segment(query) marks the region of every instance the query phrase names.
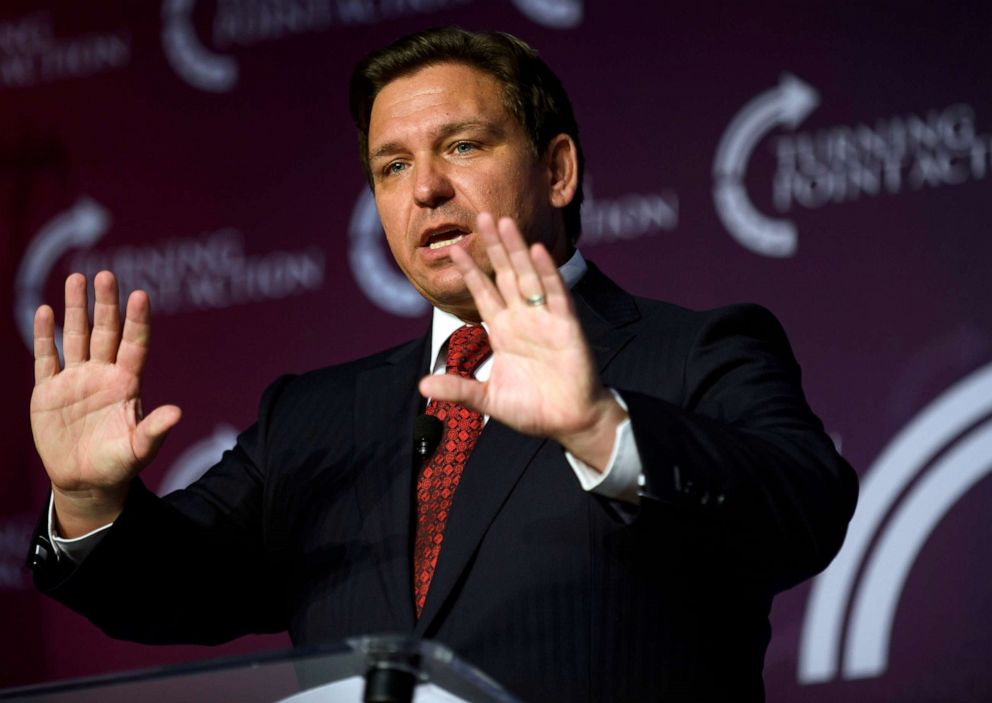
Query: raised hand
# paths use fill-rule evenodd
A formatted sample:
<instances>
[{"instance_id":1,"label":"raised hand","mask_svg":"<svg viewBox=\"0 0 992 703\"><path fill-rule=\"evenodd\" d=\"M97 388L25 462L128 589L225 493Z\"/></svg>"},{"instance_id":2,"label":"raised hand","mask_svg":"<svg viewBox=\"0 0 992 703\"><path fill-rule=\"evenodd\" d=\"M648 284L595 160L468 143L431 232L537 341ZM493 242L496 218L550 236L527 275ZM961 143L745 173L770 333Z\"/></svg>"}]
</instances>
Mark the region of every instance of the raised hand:
<instances>
[{"instance_id":1,"label":"raised hand","mask_svg":"<svg viewBox=\"0 0 992 703\"><path fill-rule=\"evenodd\" d=\"M504 217L497 224L487 212L478 216L477 231L482 238L496 278L493 282L462 249L451 246L451 259L462 274L481 317L487 323L494 358L490 378L486 383L450 375L428 375L420 381L420 392L427 397L460 402L527 434L550 437L588 464L601 471L607 465L617 426L626 413L602 384L568 292L547 249L540 243L528 247L513 220Z\"/></svg>"},{"instance_id":2,"label":"raised hand","mask_svg":"<svg viewBox=\"0 0 992 703\"><path fill-rule=\"evenodd\" d=\"M129 295L124 325L121 331L117 284L112 272L99 272L94 279L96 296L92 333L87 314L86 278L74 273L66 281L63 341L65 367L61 369L54 339L54 312L47 304L38 308L34 322L35 387L31 398L31 422L36 447L52 483L59 531L65 537L75 537L114 520L122 508L130 480L153 459L167 433L178 423L182 412L174 405L163 406L143 417L140 397L142 372L147 357L150 334L150 309L147 294L138 290Z\"/></svg>"}]
</instances>

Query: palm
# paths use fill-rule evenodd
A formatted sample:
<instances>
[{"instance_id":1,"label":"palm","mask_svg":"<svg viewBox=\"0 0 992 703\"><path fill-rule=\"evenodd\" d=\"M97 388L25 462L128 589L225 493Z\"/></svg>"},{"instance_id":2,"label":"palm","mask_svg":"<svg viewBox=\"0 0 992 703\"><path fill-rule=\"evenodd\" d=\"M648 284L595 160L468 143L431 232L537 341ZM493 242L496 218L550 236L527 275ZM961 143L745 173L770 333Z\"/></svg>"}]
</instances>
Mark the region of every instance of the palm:
<instances>
[{"instance_id":1,"label":"palm","mask_svg":"<svg viewBox=\"0 0 992 703\"><path fill-rule=\"evenodd\" d=\"M64 491L75 491L91 487L109 487L127 480L141 468L141 461L134 453L134 435L138 420L139 378L116 365L89 360L83 364L65 369L49 382L36 386L31 401L31 419L36 446L54 484Z\"/></svg>"},{"instance_id":2,"label":"palm","mask_svg":"<svg viewBox=\"0 0 992 703\"><path fill-rule=\"evenodd\" d=\"M573 430L585 420L582 411L593 398L596 388L595 372L580 328L575 318L563 319L543 310L534 311L516 307L505 309L490 321L490 336L493 349L493 365L489 381L484 386L484 406L487 413L498 418L512 418L517 429L528 434L547 436Z\"/></svg>"}]
</instances>

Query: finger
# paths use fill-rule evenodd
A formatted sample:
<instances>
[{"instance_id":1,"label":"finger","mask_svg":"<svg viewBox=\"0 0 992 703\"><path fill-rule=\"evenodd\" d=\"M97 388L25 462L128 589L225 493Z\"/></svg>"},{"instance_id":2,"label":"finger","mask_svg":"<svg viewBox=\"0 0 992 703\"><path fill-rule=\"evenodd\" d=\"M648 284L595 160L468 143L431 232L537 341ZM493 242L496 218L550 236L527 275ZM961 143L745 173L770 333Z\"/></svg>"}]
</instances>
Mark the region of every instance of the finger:
<instances>
[{"instance_id":1,"label":"finger","mask_svg":"<svg viewBox=\"0 0 992 703\"><path fill-rule=\"evenodd\" d=\"M489 321L505 307L502 297L491 280L478 266L469 254L457 246L452 246L450 257L461 275L475 303L478 312L482 320Z\"/></svg>"},{"instance_id":2,"label":"finger","mask_svg":"<svg viewBox=\"0 0 992 703\"><path fill-rule=\"evenodd\" d=\"M496 221L490 213L482 212L477 216L477 230L481 237L494 271L507 270L512 270L512 266L500 238Z\"/></svg>"},{"instance_id":3,"label":"finger","mask_svg":"<svg viewBox=\"0 0 992 703\"><path fill-rule=\"evenodd\" d=\"M151 330L150 319L150 306L147 294L143 291L138 290L131 293L128 299L121 343L118 350L116 360L118 365L135 375L140 376L148 354Z\"/></svg>"},{"instance_id":4,"label":"finger","mask_svg":"<svg viewBox=\"0 0 992 703\"><path fill-rule=\"evenodd\" d=\"M531 257L537 274L540 278L543 289L545 293L547 307L550 312L557 315L574 315L571 297L553 259L543 244L535 243L530 248Z\"/></svg>"},{"instance_id":5,"label":"finger","mask_svg":"<svg viewBox=\"0 0 992 703\"><path fill-rule=\"evenodd\" d=\"M137 425L133 441L132 450L136 458L143 464L150 462L157 453L169 432L176 426L181 418L182 413L179 407L174 405L164 405L156 409L148 415Z\"/></svg>"},{"instance_id":6,"label":"finger","mask_svg":"<svg viewBox=\"0 0 992 703\"><path fill-rule=\"evenodd\" d=\"M36 312L34 319L34 333L35 383L39 383L57 374L61 368L54 338L54 312L49 305L41 305Z\"/></svg>"},{"instance_id":7,"label":"finger","mask_svg":"<svg viewBox=\"0 0 992 703\"><path fill-rule=\"evenodd\" d=\"M115 361L121 337L118 288L115 276L110 271L100 271L94 279L95 299L93 328L90 345L90 359L111 363Z\"/></svg>"},{"instance_id":8,"label":"finger","mask_svg":"<svg viewBox=\"0 0 992 703\"><path fill-rule=\"evenodd\" d=\"M498 224L498 229L501 241L507 252L516 277L516 284L519 291L516 303L524 303L527 298L544 296L544 290L539 277L535 270L527 244L515 223L511 218L503 217Z\"/></svg>"},{"instance_id":9,"label":"finger","mask_svg":"<svg viewBox=\"0 0 992 703\"><path fill-rule=\"evenodd\" d=\"M513 267L499 234L497 224L489 213L480 213L477 219L477 229L480 234L492 267L497 288L505 303L509 304L519 299L520 294L516 284L516 277L513 271Z\"/></svg>"},{"instance_id":10,"label":"finger","mask_svg":"<svg viewBox=\"0 0 992 703\"><path fill-rule=\"evenodd\" d=\"M485 383L472 379L464 378L454 374L444 374L442 375L429 375L422 378L419 384L420 393L426 398L457 403L484 414L489 414L484 406L485 390Z\"/></svg>"},{"instance_id":11,"label":"finger","mask_svg":"<svg viewBox=\"0 0 992 703\"><path fill-rule=\"evenodd\" d=\"M63 346L66 368L87 361L89 352L89 320L88 322L86 279L84 275L75 272L66 279L65 290L65 310L63 340Z\"/></svg>"}]
</instances>

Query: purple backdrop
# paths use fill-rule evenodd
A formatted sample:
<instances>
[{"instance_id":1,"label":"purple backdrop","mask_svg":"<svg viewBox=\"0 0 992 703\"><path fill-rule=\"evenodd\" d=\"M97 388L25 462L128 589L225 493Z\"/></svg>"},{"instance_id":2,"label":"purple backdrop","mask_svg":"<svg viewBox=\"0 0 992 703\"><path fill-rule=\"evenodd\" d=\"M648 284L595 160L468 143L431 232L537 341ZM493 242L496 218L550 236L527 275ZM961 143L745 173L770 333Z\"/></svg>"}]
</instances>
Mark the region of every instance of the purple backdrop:
<instances>
[{"instance_id":1,"label":"purple backdrop","mask_svg":"<svg viewBox=\"0 0 992 703\"><path fill-rule=\"evenodd\" d=\"M582 0L110 0L100 3L6 1L0 11L0 299L0 356L7 394L0 407L5 453L0 519L0 687L287 645L285 637L248 638L221 648L152 648L109 640L83 620L32 592L22 556L47 485L31 441L27 410L32 381L28 320L38 302L59 303L65 274L113 267L128 286L149 289L156 313L154 352L147 373L146 406L176 401L185 417L145 476L159 491L190 481L250 421L262 388L277 375L353 358L422 332L426 312L390 262L367 197L346 105L347 75L364 52L418 28L448 23L511 31L537 46L571 91L589 164L583 252L633 291L700 308L750 299L771 307L790 331L812 403L863 480L862 500L843 552L826 574L777 598L766 670L769 701L985 701L992 690L992 594L987 556L992 502L992 306L987 291L992 205L992 7L985 4L826 4L675 8L656 3L595 3Z\"/></svg>"}]
</instances>

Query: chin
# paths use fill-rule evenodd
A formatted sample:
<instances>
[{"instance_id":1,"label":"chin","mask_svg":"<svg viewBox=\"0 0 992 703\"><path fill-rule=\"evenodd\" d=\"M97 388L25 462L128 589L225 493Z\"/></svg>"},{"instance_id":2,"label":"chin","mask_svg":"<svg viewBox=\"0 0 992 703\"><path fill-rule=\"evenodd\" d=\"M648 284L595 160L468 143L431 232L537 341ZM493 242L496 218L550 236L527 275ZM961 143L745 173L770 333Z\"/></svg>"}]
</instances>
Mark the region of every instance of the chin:
<instances>
[{"instance_id":1,"label":"chin","mask_svg":"<svg viewBox=\"0 0 992 703\"><path fill-rule=\"evenodd\" d=\"M450 312L476 310L475 304L470 294L463 284L456 287L434 287L430 290L420 293L434 306Z\"/></svg>"},{"instance_id":2,"label":"chin","mask_svg":"<svg viewBox=\"0 0 992 703\"><path fill-rule=\"evenodd\" d=\"M435 305L444 309L449 309L456 308L461 309L470 308L474 309L475 306L470 294L464 290L459 291L437 291L427 299Z\"/></svg>"},{"instance_id":3,"label":"chin","mask_svg":"<svg viewBox=\"0 0 992 703\"><path fill-rule=\"evenodd\" d=\"M416 286L423 296L429 299L445 300L462 298L469 295L467 288L461 275L452 265L441 271L435 271L431 276L425 276Z\"/></svg>"}]
</instances>

